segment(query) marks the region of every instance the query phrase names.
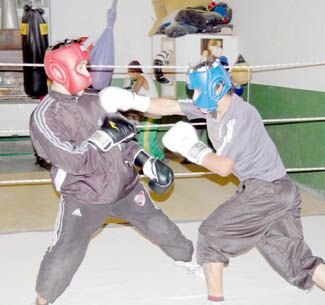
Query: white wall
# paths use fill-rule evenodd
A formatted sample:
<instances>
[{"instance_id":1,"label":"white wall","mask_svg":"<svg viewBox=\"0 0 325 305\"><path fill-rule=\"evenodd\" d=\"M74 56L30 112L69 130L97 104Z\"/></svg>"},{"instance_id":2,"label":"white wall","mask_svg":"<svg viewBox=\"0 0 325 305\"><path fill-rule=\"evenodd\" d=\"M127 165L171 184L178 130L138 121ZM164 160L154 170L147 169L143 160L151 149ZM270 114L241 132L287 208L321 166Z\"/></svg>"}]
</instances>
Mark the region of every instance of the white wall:
<instances>
[{"instance_id":1,"label":"white wall","mask_svg":"<svg viewBox=\"0 0 325 305\"><path fill-rule=\"evenodd\" d=\"M147 34L153 24L154 14L152 5L150 0L118 0L117 7L117 16L114 29L116 65L127 65L130 60L137 59L144 65L152 65L151 56L151 39ZM80 36L89 36L89 40L94 41L99 38L106 25L106 12L111 6L113 0L95 0L89 1L83 0L51 0L50 7L51 16L50 17L50 30L51 42L68 38L72 38Z\"/></svg>"},{"instance_id":2,"label":"white wall","mask_svg":"<svg viewBox=\"0 0 325 305\"><path fill-rule=\"evenodd\" d=\"M304 0L229 0L226 1L233 10L233 21L235 33L238 35L239 51L251 65L265 65L324 62L325 58L325 24L323 20L323 13L325 9L325 2L321 0L312 0L308 2ZM151 65L151 41L147 34L155 18L152 5L150 0L119 0L117 10L117 18L115 27L116 65L126 65L131 59L138 59L143 65ZM91 1L81 0L51 0L51 16L50 20L51 26L52 41L73 36L88 35L93 39L98 38L106 24L106 9L110 7L112 0L95 0ZM317 67L286 69L270 72L254 72L252 83L256 83L321 91L325 91L324 80L325 65Z\"/></svg>"},{"instance_id":3,"label":"white wall","mask_svg":"<svg viewBox=\"0 0 325 305\"><path fill-rule=\"evenodd\" d=\"M233 23L239 38L239 49L246 59L252 65L260 65L298 63L302 63L325 62L325 25L323 15L325 8L325 2L322 0L313 0L309 1L297 0L274 0L270 1L264 0L250 0L246 1L238 0L229 0L228 3L233 9ZM320 91L325 91L325 80L324 82L325 65L316 67L300 68L279 70L275 72L264 72L254 73L253 82L263 84Z\"/></svg>"},{"instance_id":4,"label":"white wall","mask_svg":"<svg viewBox=\"0 0 325 305\"><path fill-rule=\"evenodd\" d=\"M17 136L24 136L29 135L29 123L30 115L35 108L38 104L38 100L35 100L27 102L22 103L8 102L0 102L0 137Z\"/></svg>"}]
</instances>

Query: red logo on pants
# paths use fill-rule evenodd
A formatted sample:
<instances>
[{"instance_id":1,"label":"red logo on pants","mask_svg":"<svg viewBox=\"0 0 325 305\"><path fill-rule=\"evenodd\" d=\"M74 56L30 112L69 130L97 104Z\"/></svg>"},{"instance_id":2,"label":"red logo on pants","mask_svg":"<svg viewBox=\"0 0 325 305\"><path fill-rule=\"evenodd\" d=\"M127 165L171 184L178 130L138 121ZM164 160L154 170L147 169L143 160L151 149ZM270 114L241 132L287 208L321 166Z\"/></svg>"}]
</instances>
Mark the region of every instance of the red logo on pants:
<instances>
[{"instance_id":1,"label":"red logo on pants","mask_svg":"<svg viewBox=\"0 0 325 305\"><path fill-rule=\"evenodd\" d=\"M144 206L146 200L144 191L143 190L141 191L136 195L135 194L134 201L138 206Z\"/></svg>"}]
</instances>

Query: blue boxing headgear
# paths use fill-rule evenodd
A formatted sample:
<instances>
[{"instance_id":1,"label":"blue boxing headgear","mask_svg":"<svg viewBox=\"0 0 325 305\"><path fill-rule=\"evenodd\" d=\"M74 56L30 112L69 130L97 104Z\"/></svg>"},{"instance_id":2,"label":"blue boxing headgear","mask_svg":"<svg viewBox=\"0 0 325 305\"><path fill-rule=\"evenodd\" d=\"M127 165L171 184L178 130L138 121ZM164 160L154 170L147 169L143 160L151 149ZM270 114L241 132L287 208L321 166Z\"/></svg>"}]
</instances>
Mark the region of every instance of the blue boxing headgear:
<instances>
[{"instance_id":1,"label":"blue boxing headgear","mask_svg":"<svg viewBox=\"0 0 325 305\"><path fill-rule=\"evenodd\" d=\"M217 108L219 100L232 88L232 84L231 79L229 73L225 70L223 66L219 60L209 60L204 62L189 70L187 74L188 78L188 88L191 89L200 91L200 95L198 97L193 103L199 108L204 109L209 112L214 112ZM218 84L222 84L222 89L220 93L216 95L216 88Z\"/></svg>"}]
</instances>

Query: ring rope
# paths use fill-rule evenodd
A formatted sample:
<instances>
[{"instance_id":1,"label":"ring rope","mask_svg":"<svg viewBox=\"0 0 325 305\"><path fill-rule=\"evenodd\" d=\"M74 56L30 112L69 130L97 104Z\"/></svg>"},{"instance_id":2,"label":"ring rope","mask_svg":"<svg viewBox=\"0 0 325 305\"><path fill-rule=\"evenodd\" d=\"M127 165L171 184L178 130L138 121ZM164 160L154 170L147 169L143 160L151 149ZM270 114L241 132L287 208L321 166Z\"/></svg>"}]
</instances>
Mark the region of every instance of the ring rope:
<instances>
[{"instance_id":1,"label":"ring rope","mask_svg":"<svg viewBox=\"0 0 325 305\"><path fill-rule=\"evenodd\" d=\"M316 122L325 121L325 117L307 117L303 118L291 118L269 119L265 119L262 121L266 124L272 124L289 123L310 122ZM175 123L171 123L167 124L147 124L149 125L140 124L136 125L136 128L140 129L147 128L162 128L171 127L175 125ZM20 133L29 134L29 130L0 130L0 135L3 133L15 135ZM203 122L201 123L192 123L193 126L204 126L207 124Z\"/></svg>"},{"instance_id":2,"label":"ring rope","mask_svg":"<svg viewBox=\"0 0 325 305\"><path fill-rule=\"evenodd\" d=\"M263 71L276 69L299 68L307 67L320 66L325 65L325 61L317 61L313 62L303 62L287 63L279 64L257 65L238 65L234 64L234 65L225 66L225 68L230 68L230 69L234 68L242 70L247 70L256 71L260 70ZM162 69L180 69L187 70L192 67L189 65L185 66L177 65L142 65L138 66L132 65L88 65L88 68L92 68L101 69L105 68L112 69L116 68L117 69L140 68L147 69L151 69L155 68ZM30 63L0 63L0 66L7 66L28 67L44 67L44 64Z\"/></svg>"},{"instance_id":3,"label":"ring rope","mask_svg":"<svg viewBox=\"0 0 325 305\"><path fill-rule=\"evenodd\" d=\"M319 61L315 62L300 62L284 64L257 65L253 66L235 65L231 66L227 66L227 68L234 68L242 70L249 70L251 71L258 70L262 71L278 69L293 68L320 66L325 65L325 61ZM142 66L120 65L88 65L89 68L119 68L123 69L132 68L139 68L178 69L188 70L190 66L175 66L167 65L169 66L153 65ZM285 123L308 122L325 121L325 117L310 117L306 118L293 118L271 119L266 119L262 121L266 124ZM52 183L51 179L27 179L25 180L14 180L0 181L0 186L13 185L42 184L47 184ZM195 173L176 173L174 174L176 178L195 177L209 175L216 175L216 173L210 172L197 172ZM306 168L288 168L287 173L318 171L324 171L325 167L310 167ZM0 66L33 67L44 67L44 64L28 63L0 63ZM175 124L159 124L143 125L139 124L136 128L155 128L170 127ZM0 133L21 133L25 132L29 133L29 130L17 130L15 131L9 130L0 131ZM194 123L191 125L206 125L206 123Z\"/></svg>"},{"instance_id":4,"label":"ring rope","mask_svg":"<svg viewBox=\"0 0 325 305\"><path fill-rule=\"evenodd\" d=\"M305 118L290 118L270 119L265 119L262 121L266 124L288 123L308 122L312 122L325 121L325 117L307 117ZM172 123L168 124L150 124L146 125L140 124L136 125L137 128L160 128L171 127L176 124L175 123ZM192 123L193 126L204 126L207 124L203 122L200 123Z\"/></svg>"},{"instance_id":5,"label":"ring rope","mask_svg":"<svg viewBox=\"0 0 325 305\"><path fill-rule=\"evenodd\" d=\"M23 180L6 180L0 181L0 186L26 185L32 185L51 184L53 180L49 179L25 179ZM175 178L191 178L210 175L217 175L216 173L212 172L200 172L184 173L178 172L180 173L174 173ZM307 167L305 168L288 168L286 169L287 173L291 173L312 172L318 172L325 171L325 167ZM144 175L140 175L141 179L146 177Z\"/></svg>"}]
</instances>

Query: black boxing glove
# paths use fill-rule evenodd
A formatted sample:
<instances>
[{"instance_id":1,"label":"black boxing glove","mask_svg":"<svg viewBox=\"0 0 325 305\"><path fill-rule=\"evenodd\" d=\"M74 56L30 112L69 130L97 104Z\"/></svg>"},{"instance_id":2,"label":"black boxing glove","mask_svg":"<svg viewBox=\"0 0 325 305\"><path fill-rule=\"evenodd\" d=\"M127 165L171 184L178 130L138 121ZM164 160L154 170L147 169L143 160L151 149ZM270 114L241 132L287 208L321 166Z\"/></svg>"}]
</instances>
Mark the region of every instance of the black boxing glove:
<instances>
[{"instance_id":1,"label":"black boxing glove","mask_svg":"<svg viewBox=\"0 0 325 305\"><path fill-rule=\"evenodd\" d=\"M138 166L138 167L142 168L143 173L149 178L149 186L153 192L161 194L167 192L173 184L174 178L174 174L172 169L160 160L152 157L144 151L140 150L137 154L134 159L134 165Z\"/></svg>"},{"instance_id":2,"label":"black boxing glove","mask_svg":"<svg viewBox=\"0 0 325 305\"><path fill-rule=\"evenodd\" d=\"M105 118L103 123L101 129L96 131L88 140L89 143L93 145L101 151L105 152L109 150L113 147L123 142L127 142L131 140L136 135L137 131L136 127L132 123L122 116L118 114L111 114Z\"/></svg>"}]
</instances>

